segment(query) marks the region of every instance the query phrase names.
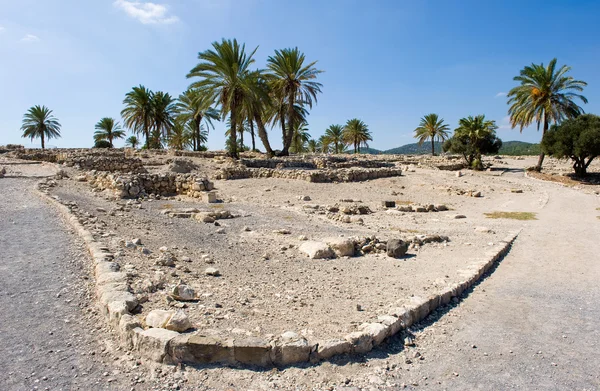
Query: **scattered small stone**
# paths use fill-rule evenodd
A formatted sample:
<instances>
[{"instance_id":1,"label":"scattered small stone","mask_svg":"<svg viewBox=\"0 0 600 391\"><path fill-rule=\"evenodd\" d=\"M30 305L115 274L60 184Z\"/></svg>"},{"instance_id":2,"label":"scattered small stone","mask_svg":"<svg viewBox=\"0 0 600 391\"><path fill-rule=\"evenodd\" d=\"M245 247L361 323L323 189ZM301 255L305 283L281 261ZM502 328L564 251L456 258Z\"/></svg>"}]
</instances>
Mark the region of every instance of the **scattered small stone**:
<instances>
[{"instance_id":1,"label":"scattered small stone","mask_svg":"<svg viewBox=\"0 0 600 391\"><path fill-rule=\"evenodd\" d=\"M217 269L213 267L208 267L210 268L205 269L205 274L210 276L214 276L215 277L220 276L220 271Z\"/></svg>"}]
</instances>

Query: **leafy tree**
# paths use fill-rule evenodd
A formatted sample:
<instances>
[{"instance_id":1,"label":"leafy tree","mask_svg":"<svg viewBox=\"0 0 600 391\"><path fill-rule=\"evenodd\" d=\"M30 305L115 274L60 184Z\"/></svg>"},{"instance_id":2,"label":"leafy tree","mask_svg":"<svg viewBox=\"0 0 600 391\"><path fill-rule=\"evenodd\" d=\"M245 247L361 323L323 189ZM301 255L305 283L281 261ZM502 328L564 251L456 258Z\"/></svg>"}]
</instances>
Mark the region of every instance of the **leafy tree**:
<instances>
[{"instance_id":1,"label":"leafy tree","mask_svg":"<svg viewBox=\"0 0 600 391\"><path fill-rule=\"evenodd\" d=\"M345 142L354 146L354 153L360 153L360 146L363 145L368 147L367 141L372 141L372 137L370 132L366 124L361 120L355 118L348 121L345 126L343 130L343 138Z\"/></svg>"},{"instance_id":2,"label":"leafy tree","mask_svg":"<svg viewBox=\"0 0 600 391\"><path fill-rule=\"evenodd\" d=\"M52 114L53 111L44 106L37 105L30 108L24 116L22 123L21 129L23 133L22 137L29 137L32 141L36 138L41 138L41 148L45 150L45 140L48 139L61 137L60 132L61 125L58 121Z\"/></svg>"},{"instance_id":3,"label":"leafy tree","mask_svg":"<svg viewBox=\"0 0 600 391\"><path fill-rule=\"evenodd\" d=\"M112 147L109 141L104 139L99 139L101 140L96 140L93 148L112 148Z\"/></svg>"},{"instance_id":4,"label":"leafy tree","mask_svg":"<svg viewBox=\"0 0 600 391\"><path fill-rule=\"evenodd\" d=\"M333 145L333 153L338 154L342 153L345 149L344 131L344 127L341 125L330 125L328 129L326 129L325 134L325 141L327 142L322 142L323 145Z\"/></svg>"},{"instance_id":5,"label":"leafy tree","mask_svg":"<svg viewBox=\"0 0 600 391\"><path fill-rule=\"evenodd\" d=\"M294 133L294 123L296 118L295 109L296 105L307 106L312 109L313 102L317 102L317 94L321 92L322 85L314 80L322 71L315 68L316 61L305 65L305 55L296 48L288 49L276 50L274 55L267 58L267 67L269 71L267 77L272 91L285 113L280 112L280 121L283 121L284 116L287 120L287 126L282 125L283 137L283 148L281 155L285 156L289 154L289 149L291 146Z\"/></svg>"},{"instance_id":6,"label":"leafy tree","mask_svg":"<svg viewBox=\"0 0 600 391\"><path fill-rule=\"evenodd\" d=\"M110 149L114 147L113 142L114 139L119 139L124 138L126 133L121 128L119 123L114 121L116 120L108 117L103 117L95 126L94 140L97 144L98 141L104 140L108 141Z\"/></svg>"},{"instance_id":7,"label":"leafy tree","mask_svg":"<svg viewBox=\"0 0 600 391\"><path fill-rule=\"evenodd\" d=\"M573 118L583 113L583 109L574 102L578 99L587 104L587 99L579 94L587 84L566 74L572 69L564 64L557 71L556 67L557 59L553 58L546 68L543 64L532 64L522 69L519 75L513 79L521 84L511 89L508 95L509 112L512 128L519 126L521 131L536 121L538 130L543 122L542 141L551 123L557 124L566 119ZM536 168L537 172L541 170L545 154L541 152Z\"/></svg>"},{"instance_id":8,"label":"leafy tree","mask_svg":"<svg viewBox=\"0 0 600 391\"><path fill-rule=\"evenodd\" d=\"M459 121L459 127L454 131L454 135L444 143L443 148L445 152L457 153L463 155L468 166L475 169L483 169L481 158L483 154L493 154L498 152L502 145L501 140L496 137L495 130L498 128L493 120L486 120L484 115L479 115L475 117L470 116Z\"/></svg>"},{"instance_id":9,"label":"leafy tree","mask_svg":"<svg viewBox=\"0 0 600 391\"><path fill-rule=\"evenodd\" d=\"M139 141L136 136L133 135L126 139L125 145L136 150L139 145Z\"/></svg>"},{"instance_id":10,"label":"leafy tree","mask_svg":"<svg viewBox=\"0 0 600 391\"><path fill-rule=\"evenodd\" d=\"M559 158L569 158L574 162L573 167L576 174L580 176L585 176L589 165L596 157L600 155L600 117L590 114L585 114L573 119L566 120L559 125L555 125L551 127L543 139L541 144L543 151L552 156Z\"/></svg>"},{"instance_id":11,"label":"leafy tree","mask_svg":"<svg viewBox=\"0 0 600 391\"><path fill-rule=\"evenodd\" d=\"M248 69L254 61L253 57L256 49L246 55L245 44L239 45L237 40L228 40L224 39L220 42L212 42L213 50L209 50L199 53L199 62L186 77L200 79L192 84L192 88L198 89L209 96L212 101L216 101L220 104L222 119L230 114L231 128L229 151L231 157L238 159L237 146L237 122L240 110L245 98L252 93L249 87L252 72Z\"/></svg>"},{"instance_id":12,"label":"leafy tree","mask_svg":"<svg viewBox=\"0 0 600 391\"><path fill-rule=\"evenodd\" d=\"M415 130L415 136L418 140L419 146L423 145L424 141L431 140L431 153L433 157L435 154L435 141L445 141L448 137L449 125L445 124L443 119L439 118L437 114L433 114L424 115L419 125Z\"/></svg>"},{"instance_id":13,"label":"leafy tree","mask_svg":"<svg viewBox=\"0 0 600 391\"><path fill-rule=\"evenodd\" d=\"M192 121L193 128L192 137L192 150L197 151L202 143L199 141L203 120L207 127L207 132L210 127L215 128L211 120L218 120L220 115L218 111L212 107L213 101L209 95L197 89L189 89L180 95L176 104L177 116L177 120L182 122L188 124Z\"/></svg>"},{"instance_id":14,"label":"leafy tree","mask_svg":"<svg viewBox=\"0 0 600 391\"><path fill-rule=\"evenodd\" d=\"M150 135L152 123L153 109L152 100L153 92L141 85L137 87L133 87L132 91L127 93L123 102L125 108L121 111L121 115L124 121L124 125L135 133L138 134L142 134L145 138L145 146L148 147L150 142Z\"/></svg>"}]
</instances>

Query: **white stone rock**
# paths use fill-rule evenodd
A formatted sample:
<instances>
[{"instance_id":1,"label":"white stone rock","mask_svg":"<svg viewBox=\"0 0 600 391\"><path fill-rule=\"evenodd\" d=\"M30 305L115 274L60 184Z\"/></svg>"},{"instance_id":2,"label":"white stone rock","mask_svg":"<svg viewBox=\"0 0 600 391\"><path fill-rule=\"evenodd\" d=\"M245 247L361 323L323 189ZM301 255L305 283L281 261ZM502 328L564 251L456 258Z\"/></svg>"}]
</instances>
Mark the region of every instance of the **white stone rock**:
<instances>
[{"instance_id":1,"label":"white stone rock","mask_svg":"<svg viewBox=\"0 0 600 391\"><path fill-rule=\"evenodd\" d=\"M179 332L183 332L191 328L192 328L192 324L187 316L184 311L179 310L173 314L165 325L164 328L175 331Z\"/></svg>"},{"instance_id":2,"label":"white stone rock","mask_svg":"<svg viewBox=\"0 0 600 391\"><path fill-rule=\"evenodd\" d=\"M336 238L329 238L324 241L333 249L337 256L341 257L348 256L354 256L355 244L353 240L348 238L343 238L340 237Z\"/></svg>"},{"instance_id":3,"label":"white stone rock","mask_svg":"<svg viewBox=\"0 0 600 391\"><path fill-rule=\"evenodd\" d=\"M155 328L164 328L175 313L175 311L161 310L151 310L146 317L146 322L147 326Z\"/></svg>"},{"instance_id":4,"label":"white stone rock","mask_svg":"<svg viewBox=\"0 0 600 391\"><path fill-rule=\"evenodd\" d=\"M210 268L205 269L205 274L211 276L220 276L220 271L216 268L212 267L208 267Z\"/></svg>"},{"instance_id":5,"label":"white stone rock","mask_svg":"<svg viewBox=\"0 0 600 391\"><path fill-rule=\"evenodd\" d=\"M304 253L308 255L312 259L328 259L335 258L335 253L330 246L325 243L321 242L313 241L306 241L300 245L299 250Z\"/></svg>"}]
</instances>

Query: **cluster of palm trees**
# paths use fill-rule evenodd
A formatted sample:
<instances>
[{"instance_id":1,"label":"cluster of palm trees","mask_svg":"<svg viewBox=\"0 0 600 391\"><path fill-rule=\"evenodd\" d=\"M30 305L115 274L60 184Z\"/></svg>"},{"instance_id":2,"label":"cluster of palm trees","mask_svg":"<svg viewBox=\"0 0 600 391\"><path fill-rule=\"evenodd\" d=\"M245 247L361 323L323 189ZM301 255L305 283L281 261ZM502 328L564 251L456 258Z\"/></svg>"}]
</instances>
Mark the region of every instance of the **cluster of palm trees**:
<instances>
[{"instance_id":1,"label":"cluster of palm trees","mask_svg":"<svg viewBox=\"0 0 600 391\"><path fill-rule=\"evenodd\" d=\"M126 96L123 102L125 106L121 113L125 127L134 133L126 141L126 145L136 148L140 145L139 135L143 137L145 147L203 150L213 120L228 120L228 149L231 156L238 159L238 150L245 148L243 136L247 132L252 136L252 149L256 148L255 135L260 138L268 156L274 156L267 133L267 126L281 128L283 147L279 155L304 152L343 153L351 145L355 154L373 138L366 124L358 119L349 120L345 126L331 125L318 140L311 139L306 122L308 111L316 102L322 86L316 79L322 71L315 68L316 62L308 62L298 48L277 50L267 60L266 69L253 69L255 50L246 53L245 45L230 39L212 43L212 48L198 54L199 62L186 76L193 80L189 89L176 99L164 92L153 92L143 86L134 87ZM553 59L547 66L535 64L524 67L515 79L519 84L508 93L509 114L512 127L519 127L521 131L535 122L538 128L543 127L543 136L552 124L576 117L585 111L574 102L578 99L587 104L587 99L580 93L587 84L568 75L571 68L565 65L557 69L557 60ZM60 137L60 123L46 106L34 106L25 113L22 125L23 137L40 138L43 149L47 139ZM434 151L435 141L445 141L448 137L449 126L435 113L423 117L414 134L420 143L430 140ZM114 118L102 118L96 125L95 140L112 146L115 139L124 138L125 132ZM545 155L541 153L536 169L540 170Z\"/></svg>"},{"instance_id":2,"label":"cluster of palm trees","mask_svg":"<svg viewBox=\"0 0 600 391\"><path fill-rule=\"evenodd\" d=\"M360 153L360 147L368 147L368 141L372 141L372 135L367 126L362 120L355 118L347 121L346 125L331 125L319 139L313 139L308 131L306 121L300 124L294 128L290 150L292 153L303 153L307 152L314 153L329 153L338 154L352 152L348 148L353 147L353 153Z\"/></svg>"}]
</instances>

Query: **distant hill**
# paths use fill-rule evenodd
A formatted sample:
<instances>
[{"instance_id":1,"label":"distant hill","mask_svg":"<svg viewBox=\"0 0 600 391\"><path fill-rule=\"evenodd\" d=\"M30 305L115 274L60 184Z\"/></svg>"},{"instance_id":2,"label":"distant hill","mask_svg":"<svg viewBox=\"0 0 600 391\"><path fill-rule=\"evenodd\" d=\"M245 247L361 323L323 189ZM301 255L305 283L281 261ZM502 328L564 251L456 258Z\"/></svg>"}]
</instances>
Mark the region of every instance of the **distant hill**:
<instances>
[{"instance_id":1,"label":"distant hill","mask_svg":"<svg viewBox=\"0 0 600 391\"><path fill-rule=\"evenodd\" d=\"M410 155L427 154L431 153L431 142L426 142L421 146L417 143L408 144L398 147L382 151L372 148L361 148L361 153L370 154L405 154ZM530 143L518 141L505 141L499 152L500 155L510 155L514 156L527 155L538 155L540 152L540 148L539 144ZM435 151L437 155L442 152L442 142L435 142Z\"/></svg>"},{"instance_id":2,"label":"distant hill","mask_svg":"<svg viewBox=\"0 0 600 391\"><path fill-rule=\"evenodd\" d=\"M508 141L504 142L499 152L500 155L510 155L514 156L529 155L540 155L540 145L536 144L518 141Z\"/></svg>"},{"instance_id":3,"label":"distant hill","mask_svg":"<svg viewBox=\"0 0 600 391\"><path fill-rule=\"evenodd\" d=\"M420 146L418 143L407 144L400 147L395 148L383 151L382 154L426 154L431 153L431 142L427 142ZM442 142L434 142L435 153L440 153L442 150Z\"/></svg>"}]
</instances>

